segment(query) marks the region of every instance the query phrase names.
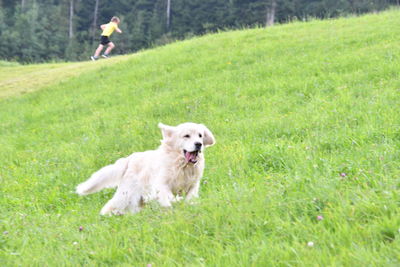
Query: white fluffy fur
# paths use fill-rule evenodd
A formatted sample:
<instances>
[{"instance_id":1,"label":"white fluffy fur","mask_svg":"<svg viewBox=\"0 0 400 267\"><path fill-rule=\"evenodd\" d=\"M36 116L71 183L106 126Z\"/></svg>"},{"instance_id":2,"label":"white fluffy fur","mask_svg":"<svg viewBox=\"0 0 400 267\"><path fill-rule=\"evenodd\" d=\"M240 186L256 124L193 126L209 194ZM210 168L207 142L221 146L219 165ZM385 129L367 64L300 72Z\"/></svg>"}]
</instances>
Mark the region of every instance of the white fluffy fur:
<instances>
[{"instance_id":1,"label":"white fluffy fur","mask_svg":"<svg viewBox=\"0 0 400 267\"><path fill-rule=\"evenodd\" d=\"M105 166L96 172L86 181L78 185L76 191L80 195L85 195L97 192L105 188L114 187L118 187L113 197L101 210L101 215L110 214L123 214L127 212L137 213L145 203L151 200L157 200L161 206L167 207L171 207L171 202L182 199L183 195L189 200L198 196L199 187L205 164L204 160L203 151L204 147L213 145L215 141L213 134L203 124L188 123L184 123L174 127L159 123L159 127L162 132L163 138L158 149L144 152L136 152L125 158L121 158L111 165ZM198 151L197 157L190 162L185 156L185 152L192 152Z\"/></svg>"}]
</instances>

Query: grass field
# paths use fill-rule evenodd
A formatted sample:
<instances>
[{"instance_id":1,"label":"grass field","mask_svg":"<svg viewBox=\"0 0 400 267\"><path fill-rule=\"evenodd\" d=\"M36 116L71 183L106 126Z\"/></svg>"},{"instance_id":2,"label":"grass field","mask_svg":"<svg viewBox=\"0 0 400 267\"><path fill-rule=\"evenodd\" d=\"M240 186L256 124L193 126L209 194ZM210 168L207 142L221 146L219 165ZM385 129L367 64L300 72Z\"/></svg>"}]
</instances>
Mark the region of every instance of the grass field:
<instances>
[{"instance_id":1,"label":"grass field","mask_svg":"<svg viewBox=\"0 0 400 267\"><path fill-rule=\"evenodd\" d=\"M399 9L378 14L335 20L294 23L271 28L226 32L192 39L136 54L125 60L94 62L25 66L1 64L0 73L12 73L0 79L0 173L0 261L2 266L147 266L323 266L400 266L400 32ZM187 121L204 123L213 131L218 143L206 151L206 167L198 205L176 204L173 209L165 210L152 203L137 215L105 217L99 215L100 209L113 194L113 189L85 197L74 195L74 188L94 171L128 154L157 147L161 136L157 126L158 122L174 125ZM36 74L25 78L31 68L40 69L43 80L28 90L33 92L19 96L19 89L37 80ZM53 65L62 74L75 69L69 77L53 73ZM11 75L24 81L12 82Z\"/></svg>"},{"instance_id":2,"label":"grass field","mask_svg":"<svg viewBox=\"0 0 400 267\"><path fill-rule=\"evenodd\" d=\"M113 63L118 63L132 58L132 54L131 56L119 56L111 58L108 62L102 60L95 63L90 61L77 63L55 63L31 65L19 65L18 63L10 62L0 61L0 68L1 72L0 81L0 98L19 95L29 93L47 86L66 81L72 77L76 77L83 73L97 70L103 66L107 66Z\"/></svg>"}]
</instances>

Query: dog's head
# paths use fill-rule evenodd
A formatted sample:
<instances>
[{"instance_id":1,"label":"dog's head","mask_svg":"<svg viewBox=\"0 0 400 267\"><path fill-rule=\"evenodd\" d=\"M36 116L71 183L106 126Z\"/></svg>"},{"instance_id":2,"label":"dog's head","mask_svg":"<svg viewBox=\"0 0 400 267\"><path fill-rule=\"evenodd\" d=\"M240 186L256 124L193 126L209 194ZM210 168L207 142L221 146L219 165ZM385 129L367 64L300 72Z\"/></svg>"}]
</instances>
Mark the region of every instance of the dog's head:
<instances>
[{"instance_id":1,"label":"dog's head","mask_svg":"<svg viewBox=\"0 0 400 267\"><path fill-rule=\"evenodd\" d=\"M163 138L162 143L175 151L177 151L182 154L185 158L186 163L190 163L194 164L197 163L199 155L205 147L215 145L215 139L213 135L209 129L205 126L201 124L191 123L184 123L177 126L170 126L160 123L158 125L162 132Z\"/></svg>"}]
</instances>

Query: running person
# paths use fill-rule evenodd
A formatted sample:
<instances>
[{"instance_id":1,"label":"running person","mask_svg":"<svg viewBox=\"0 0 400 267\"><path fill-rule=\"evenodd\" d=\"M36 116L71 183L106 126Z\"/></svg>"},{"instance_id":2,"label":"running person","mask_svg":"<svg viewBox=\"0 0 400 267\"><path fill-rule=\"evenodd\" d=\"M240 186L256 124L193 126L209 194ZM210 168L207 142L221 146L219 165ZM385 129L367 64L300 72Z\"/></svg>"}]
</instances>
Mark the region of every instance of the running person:
<instances>
[{"instance_id":1,"label":"running person","mask_svg":"<svg viewBox=\"0 0 400 267\"><path fill-rule=\"evenodd\" d=\"M118 17L114 16L108 24L104 24L99 27L103 30L103 31L101 35L101 42L96 50L94 55L90 58L94 61L98 59L100 54L105 46L108 45L108 46L104 53L101 57L108 58L111 51L115 46L114 43L109 40L109 38L114 31L114 30L118 32L118 33L122 33L122 32L118 27L119 22L120 24L120 20Z\"/></svg>"}]
</instances>

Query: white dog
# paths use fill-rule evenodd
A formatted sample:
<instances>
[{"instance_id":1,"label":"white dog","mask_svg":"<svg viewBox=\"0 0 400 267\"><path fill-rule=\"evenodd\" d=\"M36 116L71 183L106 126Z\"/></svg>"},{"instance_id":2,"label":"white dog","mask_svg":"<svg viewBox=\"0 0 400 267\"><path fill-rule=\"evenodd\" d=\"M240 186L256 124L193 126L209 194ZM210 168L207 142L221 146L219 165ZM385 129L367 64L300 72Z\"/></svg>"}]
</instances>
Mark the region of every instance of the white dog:
<instances>
[{"instance_id":1,"label":"white dog","mask_svg":"<svg viewBox=\"0 0 400 267\"><path fill-rule=\"evenodd\" d=\"M127 211L134 213L140 210L143 204L151 200L156 200L164 207L170 207L172 202L182 199L183 195L189 200L198 196L199 187L205 164L203 153L204 147L211 146L216 143L214 137L210 130L201 124L189 123L184 123L174 127L159 123L163 138L158 149L144 152L136 152L125 158L121 158L111 165L104 167L95 173L85 182L78 185L76 190L79 195L84 195L100 191L104 188L118 187L113 197L101 210L101 214L123 214Z\"/></svg>"}]
</instances>

